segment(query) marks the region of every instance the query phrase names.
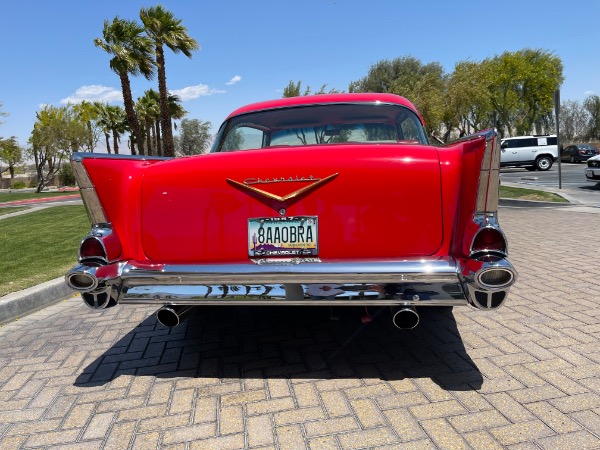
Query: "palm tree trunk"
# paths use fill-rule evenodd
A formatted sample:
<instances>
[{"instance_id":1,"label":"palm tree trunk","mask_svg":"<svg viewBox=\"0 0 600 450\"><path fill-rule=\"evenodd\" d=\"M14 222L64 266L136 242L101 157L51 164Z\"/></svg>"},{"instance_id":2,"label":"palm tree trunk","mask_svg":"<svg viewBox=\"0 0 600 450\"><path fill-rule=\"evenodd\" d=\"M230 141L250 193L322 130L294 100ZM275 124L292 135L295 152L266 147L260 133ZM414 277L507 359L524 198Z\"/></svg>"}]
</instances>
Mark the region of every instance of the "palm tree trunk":
<instances>
[{"instance_id":1,"label":"palm tree trunk","mask_svg":"<svg viewBox=\"0 0 600 450\"><path fill-rule=\"evenodd\" d=\"M151 155L151 150L152 146L151 141L151 124L152 123L145 119L146 144L147 150L148 150L148 154Z\"/></svg>"},{"instance_id":2,"label":"palm tree trunk","mask_svg":"<svg viewBox=\"0 0 600 450\"><path fill-rule=\"evenodd\" d=\"M128 122L132 129L135 140L135 145L138 149L140 155L144 155L144 144L138 119L134 109L134 105L131 92L130 82L126 72L120 72L119 75L123 93L124 105ZM132 149L134 148L134 144L132 142Z\"/></svg>"},{"instance_id":3,"label":"palm tree trunk","mask_svg":"<svg viewBox=\"0 0 600 450\"><path fill-rule=\"evenodd\" d=\"M113 130L113 146L115 154L117 154L119 153L118 140L118 132L115 130Z\"/></svg>"},{"instance_id":4,"label":"palm tree trunk","mask_svg":"<svg viewBox=\"0 0 600 450\"><path fill-rule=\"evenodd\" d=\"M161 124L164 147L164 155L174 157L174 143L171 123L168 106L168 95L166 81L165 60L162 45L158 45L156 48L156 57L158 77L158 85L159 89Z\"/></svg>"},{"instance_id":5,"label":"palm tree trunk","mask_svg":"<svg viewBox=\"0 0 600 450\"><path fill-rule=\"evenodd\" d=\"M111 148L110 145L109 134L105 132L105 139L106 143L107 151L110 155L111 152Z\"/></svg>"},{"instance_id":6,"label":"palm tree trunk","mask_svg":"<svg viewBox=\"0 0 600 450\"><path fill-rule=\"evenodd\" d=\"M160 120L157 118L155 122L155 128L156 132L155 134L156 152L158 156L163 156L163 149L162 144L165 142L163 141L164 135L161 139L161 129Z\"/></svg>"}]
</instances>

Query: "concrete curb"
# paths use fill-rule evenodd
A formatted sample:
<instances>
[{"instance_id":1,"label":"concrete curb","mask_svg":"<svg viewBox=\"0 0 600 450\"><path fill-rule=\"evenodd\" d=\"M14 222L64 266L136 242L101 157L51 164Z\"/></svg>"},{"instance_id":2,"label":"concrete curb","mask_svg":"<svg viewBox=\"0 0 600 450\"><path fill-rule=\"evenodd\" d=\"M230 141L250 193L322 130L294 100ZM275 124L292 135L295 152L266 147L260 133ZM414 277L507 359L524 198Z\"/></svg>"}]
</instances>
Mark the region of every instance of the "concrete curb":
<instances>
[{"instance_id":1,"label":"concrete curb","mask_svg":"<svg viewBox=\"0 0 600 450\"><path fill-rule=\"evenodd\" d=\"M0 297L0 325L7 323L73 296L77 293L66 285L63 276L27 289L13 293Z\"/></svg>"},{"instance_id":2,"label":"concrete curb","mask_svg":"<svg viewBox=\"0 0 600 450\"><path fill-rule=\"evenodd\" d=\"M550 202L539 201L531 200L523 200L507 198L499 198L499 206L527 207L571 207L576 205L580 205L580 202L572 203Z\"/></svg>"}]
</instances>

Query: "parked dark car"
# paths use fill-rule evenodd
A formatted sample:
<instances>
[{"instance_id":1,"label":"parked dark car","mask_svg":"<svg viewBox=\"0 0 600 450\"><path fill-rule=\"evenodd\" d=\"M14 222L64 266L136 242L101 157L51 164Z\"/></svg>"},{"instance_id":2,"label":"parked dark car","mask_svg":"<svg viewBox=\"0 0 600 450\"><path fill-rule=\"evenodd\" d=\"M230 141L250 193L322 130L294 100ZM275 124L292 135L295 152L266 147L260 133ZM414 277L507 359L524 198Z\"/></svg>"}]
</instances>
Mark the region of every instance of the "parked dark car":
<instances>
[{"instance_id":1,"label":"parked dark car","mask_svg":"<svg viewBox=\"0 0 600 450\"><path fill-rule=\"evenodd\" d=\"M576 163L586 161L591 157L600 154L600 150L591 144L575 144L564 148L561 154L561 161L567 161L571 163Z\"/></svg>"}]
</instances>

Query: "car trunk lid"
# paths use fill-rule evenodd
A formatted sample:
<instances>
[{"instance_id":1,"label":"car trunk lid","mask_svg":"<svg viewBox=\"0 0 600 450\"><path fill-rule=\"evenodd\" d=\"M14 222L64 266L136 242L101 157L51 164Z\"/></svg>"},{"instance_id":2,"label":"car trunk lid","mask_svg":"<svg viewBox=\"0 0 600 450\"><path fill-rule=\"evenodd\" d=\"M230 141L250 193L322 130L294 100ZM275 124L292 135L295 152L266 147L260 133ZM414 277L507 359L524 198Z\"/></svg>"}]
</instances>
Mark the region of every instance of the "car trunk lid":
<instances>
[{"instance_id":1,"label":"car trunk lid","mask_svg":"<svg viewBox=\"0 0 600 450\"><path fill-rule=\"evenodd\" d=\"M307 234L310 224L316 249L304 249L304 255L328 259L398 258L434 255L442 244L442 215L439 158L435 147L416 145L362 145L332 144L324 146L287 147L213 154L173 160L145 168L141 197L142 244L146 256L154 261L182 263L225 262L247 260L252 256L266 256L252 253L259 244L259 227L271 228L271 245L279 228L281 248L301 248L282 244L285 232L289 241L294 228L302 225L302 232Z\"/></svg>"}]
</instances>

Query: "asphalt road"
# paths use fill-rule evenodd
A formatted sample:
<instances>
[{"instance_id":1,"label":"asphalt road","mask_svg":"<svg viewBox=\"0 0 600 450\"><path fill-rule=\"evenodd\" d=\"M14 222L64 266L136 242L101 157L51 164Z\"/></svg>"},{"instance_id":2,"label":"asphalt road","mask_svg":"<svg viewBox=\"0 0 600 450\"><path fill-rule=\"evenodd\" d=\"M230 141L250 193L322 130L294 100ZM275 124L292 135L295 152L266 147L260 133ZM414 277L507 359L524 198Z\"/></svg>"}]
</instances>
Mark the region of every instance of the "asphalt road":
<instances>
[{"instance_id":1,"label":"asphalt road","mask_svg":"<svg viewBox=\"0 0 600 450\"><path fill-rule=\"evenodd\" d=\"M502 181L548 187L559 188L559 179L558 162L556 162L549 171L544 172L540 171L530 172L523 168L502 168L500 177ZM584 172L586 165L585 163L572 164L570 163L562 163L561 168L562 188L578 189L591 192L597 191L600 197L600 187L597 187L595 183L588 182L585 177Z\"/></svg>"}]
</instances>

